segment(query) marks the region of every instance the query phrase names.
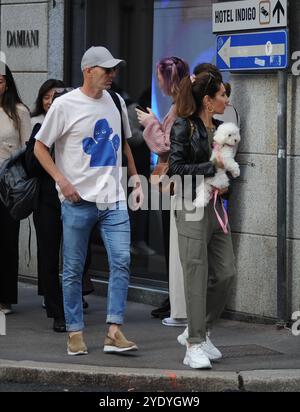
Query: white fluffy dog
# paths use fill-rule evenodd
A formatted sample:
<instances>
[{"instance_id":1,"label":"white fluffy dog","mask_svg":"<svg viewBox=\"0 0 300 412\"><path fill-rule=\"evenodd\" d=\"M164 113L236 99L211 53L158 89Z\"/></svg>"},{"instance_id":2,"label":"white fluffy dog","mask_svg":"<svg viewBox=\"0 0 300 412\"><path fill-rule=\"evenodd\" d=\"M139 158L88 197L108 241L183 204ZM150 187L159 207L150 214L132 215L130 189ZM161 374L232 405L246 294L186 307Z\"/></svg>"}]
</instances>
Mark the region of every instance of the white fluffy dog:
<instances>
[{"instance_id":1,"label":"white fluffy dog","mask_svg":"<svg viewBox=\"0 0 300 412\"><path fill-rule=\"evenodd\" d=\"M237 150L238 143L240 142L240 137L239 128L233 123L223 123L218 128L214 136L214 146L210 161L214 161L217 157L216 155L218 151L224 164L224 168L217 168L215 176L210 178L205 178L201 184L196 188L196 198L193 203L197 207L204 207L209 203L213 189L213 187L220 189L226 189L229 185L229 179L225 171L229 171L234 178L240 176L240 171L238 163L234 160Z\"/></svg>"}]
</instances>

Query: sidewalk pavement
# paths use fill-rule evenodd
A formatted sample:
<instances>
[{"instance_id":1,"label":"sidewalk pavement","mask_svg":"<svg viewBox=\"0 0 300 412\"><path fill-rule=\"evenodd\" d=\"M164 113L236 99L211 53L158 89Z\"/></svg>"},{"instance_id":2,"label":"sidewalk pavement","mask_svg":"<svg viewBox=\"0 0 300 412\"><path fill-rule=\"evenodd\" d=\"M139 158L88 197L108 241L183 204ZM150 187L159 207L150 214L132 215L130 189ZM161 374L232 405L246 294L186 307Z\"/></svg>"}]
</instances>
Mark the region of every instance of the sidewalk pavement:
<instances>
[{"instance_id":1,"label":"sidewalk pavement","mask_svg":"<svg viewBox=\"0 0 300 412\"><path fill-rule=\"evenodd\" d=\"M300 391L300 336L294 337L289 329L277 330L275 325L252 324L226 320L220 320L213 331L211 338L215 345L223 352L223 359L213 363L213 370L194 370L183 365L185 349L177 343L176 337L184 328L162 326L160 319L151 319L150 312L153 307L138 303L128 302L126 321L123 330L127 337L135 341L139 347L139 351L125 355L104 354L102 349L106 330L105 321L106 307L106 298L89 294L87 298L90 307L85 311L85 338L90 354L83 356L68 356L66 352L67 333L55 333L52 329L52 319L47 319L35 286L19 283L19 304L13 307L14 313L6 317L7 335L0 337L0 382L7 381L30 383L34 382L80 386L104 386L112 390L127 391L195 391L199 392L214 391Z\"/></svg>"}]
</instances>

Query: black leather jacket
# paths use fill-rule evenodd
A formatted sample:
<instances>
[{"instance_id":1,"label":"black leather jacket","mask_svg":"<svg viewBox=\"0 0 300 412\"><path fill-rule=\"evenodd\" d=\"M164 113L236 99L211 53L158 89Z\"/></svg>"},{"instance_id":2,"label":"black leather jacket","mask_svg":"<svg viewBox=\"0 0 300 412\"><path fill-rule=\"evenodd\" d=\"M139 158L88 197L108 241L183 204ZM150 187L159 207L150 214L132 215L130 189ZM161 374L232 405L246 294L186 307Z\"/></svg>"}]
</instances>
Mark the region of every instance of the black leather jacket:
<instances>
[{"instance_id":1,"label":"black leather jacket","mask_svg":"<svg viewBox=\"0 0 300 412\"><path fill-rule=\"evenodd\" d=\"M196 175L202 175L205 177L210 177L214 176L216 171L214 166L209 160L210 154L208 144L208 137L206 129L202 120L198 117L193 117L190 119L182 118L178 117L175 121L171 130L170 139L171 144L170 148L169 165L169 171L171 176L176 175L183 177L189 175L193 176L192 191L192 199L194 200L196 196ZM213 119L213 123L217 127L223 122ZM193 134L191 127L191 120L193 123Z\"/></svg>"}]
</instances>

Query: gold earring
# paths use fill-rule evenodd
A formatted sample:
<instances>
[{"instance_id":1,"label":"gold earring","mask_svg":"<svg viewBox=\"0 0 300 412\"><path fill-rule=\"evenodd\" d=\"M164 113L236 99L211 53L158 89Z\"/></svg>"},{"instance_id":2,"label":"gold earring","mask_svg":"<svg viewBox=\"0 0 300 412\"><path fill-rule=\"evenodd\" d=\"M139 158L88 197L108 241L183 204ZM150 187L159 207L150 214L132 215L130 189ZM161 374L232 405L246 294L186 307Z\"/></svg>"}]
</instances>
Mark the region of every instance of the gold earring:
<instances>
[{"instance_id":1,"label":"gold earring","mask_svg":"<svg viewBox=\"0 0 300 412\"><path fill-rule=\"evenodd\" d=\"M214 107L211 105L207 105L206 108L209 113L213 113L214 111Z\"/></svg>"}]
</instances>

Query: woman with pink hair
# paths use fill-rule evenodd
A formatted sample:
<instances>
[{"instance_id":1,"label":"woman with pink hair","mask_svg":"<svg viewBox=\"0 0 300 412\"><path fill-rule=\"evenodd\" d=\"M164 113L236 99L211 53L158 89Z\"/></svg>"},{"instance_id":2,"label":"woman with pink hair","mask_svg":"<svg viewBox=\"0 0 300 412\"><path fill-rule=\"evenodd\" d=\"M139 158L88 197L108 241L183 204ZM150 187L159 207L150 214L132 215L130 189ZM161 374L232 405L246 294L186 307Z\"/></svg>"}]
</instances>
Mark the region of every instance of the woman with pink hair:
<instances>
[{"instance_id":1,"label":"woman with pink hair","mask_svg":"<svg viewBox=\"0 0 300 412\"><path fill-rule=\"evenodd\" d=\"M150 150L158 155L159 158L158 163L164 163L168 161L170 150L170 132L176 117L175 101L179 92L179 86L182 79L190 75L189 66L183 59L173 56L161 59L157 64L156 69L157 78L159 87L164 94L171 97L173 101L169 110L161 123L151 109L147 107L147 113L137 108L136 110L139 123L144 127L143 136ZM170 210L161 210L164 241L165 257L169 281L169 260L170 238ZM160 318L168 318L163 321L164 325L182 326L182 320L169 318L170 314L170 302L168 297L160 307L151 312L152 316Z\"/></svg>"}]
</instances>

